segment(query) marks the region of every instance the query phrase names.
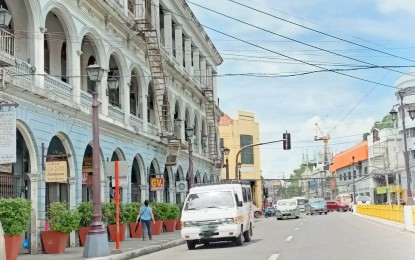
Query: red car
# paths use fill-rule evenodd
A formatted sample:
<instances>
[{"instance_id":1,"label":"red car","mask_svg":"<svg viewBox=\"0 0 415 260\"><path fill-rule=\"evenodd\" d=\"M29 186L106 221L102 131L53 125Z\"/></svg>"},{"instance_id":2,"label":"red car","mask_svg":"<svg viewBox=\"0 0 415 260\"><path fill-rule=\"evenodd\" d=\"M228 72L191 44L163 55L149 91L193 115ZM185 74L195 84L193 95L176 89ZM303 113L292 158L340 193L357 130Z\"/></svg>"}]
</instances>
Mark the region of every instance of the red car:
<instances>
[{"instance_id":1,"label":"red car","mask_svg":"<svg viewBox=\"0 0 415 260\"><path fill-rule=\"evenodd\" d=\"M256 218L260 218L263 214L263 213L262 209L260 209L255 206L254 207L254 217Z\"/></svg>"},{"instance_id":2,"label":"red car","mask_svg":"<svg viewBox=\"0 0 415 260\"><path fill-rule=\"evenodd\" d=\"M333 200L326 200L327 208L330 211L342 211L344 212L349 211L349 206L341 203L339 201Z\"/></svg>"}]
</instances>

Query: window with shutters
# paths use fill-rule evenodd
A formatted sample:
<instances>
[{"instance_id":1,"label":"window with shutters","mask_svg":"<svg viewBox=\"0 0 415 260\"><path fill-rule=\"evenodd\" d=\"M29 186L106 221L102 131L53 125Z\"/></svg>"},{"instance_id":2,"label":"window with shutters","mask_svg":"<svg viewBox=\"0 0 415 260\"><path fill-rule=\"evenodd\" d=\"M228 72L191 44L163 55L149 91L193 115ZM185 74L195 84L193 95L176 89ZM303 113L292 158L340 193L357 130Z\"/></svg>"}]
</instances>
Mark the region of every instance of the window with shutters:
<instances>
[{"instance_id":1,"label":"window with shutters","mask_svg":"<svg viewBox=\"0 0 415 260\"><path fill-rule=\"evenodd\" d=\"M241 163L244 164L254 164L254 160L253 147L249 147L242 150L241 155ZM253 136L251 135L240 135L240 144L241 148L247 145L253 144Z\"/></svg>"}]
</instances>

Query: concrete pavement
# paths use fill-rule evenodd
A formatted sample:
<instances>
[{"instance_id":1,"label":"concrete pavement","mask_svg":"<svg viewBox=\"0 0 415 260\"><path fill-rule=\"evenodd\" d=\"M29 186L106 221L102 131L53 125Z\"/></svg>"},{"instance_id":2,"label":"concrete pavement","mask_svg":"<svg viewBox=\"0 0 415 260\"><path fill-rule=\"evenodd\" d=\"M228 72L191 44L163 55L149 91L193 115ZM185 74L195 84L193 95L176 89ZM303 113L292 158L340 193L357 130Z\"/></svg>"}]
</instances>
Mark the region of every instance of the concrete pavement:
<instances>
[{"instance_id":1,"label":"concrete pavement","mask_svg":"<svg viewBox=\"0 0 415 260\"><path fill-rule=\"evenodd\" d=\"M130 259L162 250L183 244L184 242L180 235L180 231L173 232L166 232L159 235L153 235L153 239L143 241L142 238L128 238L121 242L120 245L121 253L115 253L115 242L109 242L110 247L114 253L110 256L97 258L88 258L95 260L117 260ZM17 256L17 260L35 260L37 259L42 260L55 259L59 258L59 260L75 259L87 259L82 257L83 253L83 247L75 247L73 248L66 248L65 253L56 255L56 254L21 255Z\"/></svg>"}]
</instances>

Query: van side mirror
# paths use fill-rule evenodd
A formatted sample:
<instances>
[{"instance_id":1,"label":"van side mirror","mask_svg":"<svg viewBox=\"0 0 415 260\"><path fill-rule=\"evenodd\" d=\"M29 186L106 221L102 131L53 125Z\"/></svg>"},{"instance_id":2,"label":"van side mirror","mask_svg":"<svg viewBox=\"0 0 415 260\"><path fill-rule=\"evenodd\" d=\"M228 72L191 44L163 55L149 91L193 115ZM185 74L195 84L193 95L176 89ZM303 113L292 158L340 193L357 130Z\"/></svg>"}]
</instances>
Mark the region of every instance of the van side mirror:
<instances>
[{"instance_id":1,"label":"van side mirror","mask_svg":"<svg viewBox=\"0 0 415 260\"><path fill-rule=\"evenodd\" d=\"M242 201L238 201L237 204L238 207L243 207L243 202Z\"/></svg>"}]
</instances>

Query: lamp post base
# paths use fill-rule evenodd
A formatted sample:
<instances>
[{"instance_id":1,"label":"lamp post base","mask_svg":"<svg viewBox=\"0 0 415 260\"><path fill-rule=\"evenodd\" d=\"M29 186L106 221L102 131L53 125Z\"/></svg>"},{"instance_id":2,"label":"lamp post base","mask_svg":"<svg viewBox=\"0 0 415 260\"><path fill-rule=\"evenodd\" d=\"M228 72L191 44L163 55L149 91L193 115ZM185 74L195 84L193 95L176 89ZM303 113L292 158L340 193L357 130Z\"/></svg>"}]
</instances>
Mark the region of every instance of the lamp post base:
<instances>
[{"instance_id":1,"label":"lamp post base","mask_svg":"<svg viewBox=\"0 0 415 260\"><path fill-rule=\"evenodd\" d=\"M111 254L110 247L109 249L108 236L106 232L105 233L93 234L88 234L87 237L86 242L83 253L83 257L86 258L98 257L107 256Z\"/></svg>"},{"instance_id":2,"label":"lamp post base","mask_svg":"<svg viewBox=\"0 0 415 260\"><path fill-rule=\"evenodd\" d=\"M407 200L406 204L407 206L411 206L415 205L414 201L412 197L408 197Z\"/></svg>"}]
</instances>

